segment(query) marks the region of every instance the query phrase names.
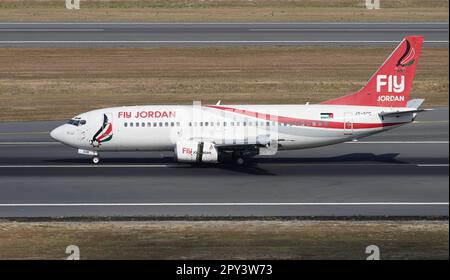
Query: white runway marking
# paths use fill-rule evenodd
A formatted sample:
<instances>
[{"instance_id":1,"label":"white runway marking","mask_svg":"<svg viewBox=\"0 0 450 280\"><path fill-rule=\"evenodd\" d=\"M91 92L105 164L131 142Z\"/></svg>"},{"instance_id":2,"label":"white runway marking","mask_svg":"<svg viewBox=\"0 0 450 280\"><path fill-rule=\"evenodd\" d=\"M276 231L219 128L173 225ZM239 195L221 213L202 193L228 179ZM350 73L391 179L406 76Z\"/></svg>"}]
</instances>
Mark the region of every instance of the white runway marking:
<instances>
[{"instance_id":1,"label":"white runway marking","mask_svg":"<svg viewBox=\"0 0 450 280\"><path fill-rule=\"evenodd\" d=\"M42 134L48 134L51 132L47 131L43 131L39 132L0 132L0 135L25 135Z\"/></svg>"},{"instance_id":2,"label":"white runway marking","mask_svg":"<svg viewBox=\"0 0 450 280\"><path fill-rule=\"evenodd\" d=\"M61 145L61 143L57 142L51 142L47 141L49 142L0 142L0 145Z\"/></svg>"},{"instance_id":3,"label":"white runway marking","mask_svg":"<svg viewBox=\"0 0 450 280\"><path fill-rule=\"evenodd\" d=\"M384 29L376 28L344 28L346 29L336 28L319 29L311 28L253 28L247 30L251 31L262 32L277 32L296 31L294 32L301 31L311 31L328 32L332 31L345 32L355 32L353 31L362 32L372 32L370 31L379 32L393 32L412 31L416 32L437 31L449 31L449 28L443 29L440 28L436 29L414 29L414 28L410 30L406 29L396 29L382 28Z\"/></svg>"},{"instance_id":4,"label":"white runway marking","mask_svg":"<svg viewBox=\"0 0 450 280\"><path fill-rule=\"evenodd\" d=\"M419 164L416 166L423 167L449 167L449 164Z\"/></svg>"},{"instance_id":5,"label":"white runway marking","mask_svg":"<svg viewBox=\"0 0 450 280\"><path fill-rule=\"evenodd\" d=\"M225 202L221 203L22 203L0 204L0 207L128 207L157 206L155 207L168 206L226 206L230 207L235 206L449 206L449 202L288 202L284 203L272 202L274 203L266 202Z\"/></svg>"},{"instance_id":6,"label":"white runway marking","mask_svg":"<svg viewBox=\"0 0 450 280\"><path fill-rule=\"evenodd\" d=\"M449 121L447 120L441 120L439 121L415 121L411 123L414 124L429 124L444 123L449 123Z\"/></svg>"},{"instance_id":7,"label":"white runway marking","mask_svg":"<svg viewBox=\"0 0 450 280\"><path fill-rule=\"evenodd\" d=\"M96 28L81 28L77 29L69 28L58 28L60 29L54 28L53 29L47 28L31 28L27 29L7 28L0 28L0 32L98 32L105 31L104 29Z\"/></svg>"}]
</instances>

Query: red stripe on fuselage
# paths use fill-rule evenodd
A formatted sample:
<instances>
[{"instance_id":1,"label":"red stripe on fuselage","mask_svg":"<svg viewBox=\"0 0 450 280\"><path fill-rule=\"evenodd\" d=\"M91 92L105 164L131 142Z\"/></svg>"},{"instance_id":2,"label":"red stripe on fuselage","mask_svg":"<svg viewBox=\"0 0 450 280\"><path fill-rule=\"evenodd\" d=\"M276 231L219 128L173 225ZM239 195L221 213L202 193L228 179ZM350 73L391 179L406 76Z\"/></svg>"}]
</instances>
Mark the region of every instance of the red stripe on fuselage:
<instances>
[{"instance_id":1,"label":"red stripe on fuselage","mask_svg":"<svg viewBox=\"0 0 450 280\"><path fill-rule=\"evenodd\" d=\"M326 122L329 124L325 127L321 126L318 128L340 129L344 129L344 122L339 122L324 120L314 120L294 118L261 113L245 110L228 107L214 105L210 105L205 107L207 107L239 114L261 119L268 121L272 121L280 123L294 123L292 124L301 123ZM353 129L365 129L385 127L393 126L398 125L404 124L407 122L399 122L397 123L353 123ZM310 127L315 127L313 126L307 126Z\"/></svg>"}]
</instances>

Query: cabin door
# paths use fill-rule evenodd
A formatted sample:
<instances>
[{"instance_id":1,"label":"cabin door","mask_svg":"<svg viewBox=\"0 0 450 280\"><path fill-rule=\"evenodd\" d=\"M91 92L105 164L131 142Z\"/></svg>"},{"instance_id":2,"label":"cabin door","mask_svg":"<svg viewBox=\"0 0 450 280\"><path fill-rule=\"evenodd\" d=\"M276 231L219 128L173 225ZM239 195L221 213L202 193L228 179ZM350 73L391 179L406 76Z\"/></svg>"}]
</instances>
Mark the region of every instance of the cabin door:
<instances>
[{"instance_id":1,"label":"cabin door","mask_svg":"<svg viewBox=\"0 0 450 280\"><path fill-rule=\"evenodd\" d=\"M351 112L348 112L344 113L344 135L353 135L353 113Z\"/></svg>"}]
</instances>

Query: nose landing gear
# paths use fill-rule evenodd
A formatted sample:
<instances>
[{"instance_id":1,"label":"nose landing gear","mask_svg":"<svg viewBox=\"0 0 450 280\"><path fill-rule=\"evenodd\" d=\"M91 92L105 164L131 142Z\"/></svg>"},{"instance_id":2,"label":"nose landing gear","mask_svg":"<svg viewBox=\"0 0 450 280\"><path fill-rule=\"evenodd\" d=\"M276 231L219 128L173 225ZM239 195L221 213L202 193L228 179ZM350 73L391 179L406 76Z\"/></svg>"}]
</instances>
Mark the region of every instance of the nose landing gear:
<instances>
[{"instance_id":1,"label":"nose landing gear","mask_svg":"<svg viewBox=\"0 0 450 280\"><path fill-rule=\"evenodd\" d=\"M82 149L78 149L78 153L81 154L89 156L92 156L92 161L94 164L98 164L100 161L99 155L97 151L87 150Z\"/></svg>"},{"instance_id":2,"label":"nose landing gear","mask_svg":"<svg viewBox=\"0 0 450 280\"><path fill-rule=\"evenodd\" d=\"M92 158L92 162L95 164L98 164L100 162L100 158L97 156L96 156Z\"/></svg>"}]
</instances>

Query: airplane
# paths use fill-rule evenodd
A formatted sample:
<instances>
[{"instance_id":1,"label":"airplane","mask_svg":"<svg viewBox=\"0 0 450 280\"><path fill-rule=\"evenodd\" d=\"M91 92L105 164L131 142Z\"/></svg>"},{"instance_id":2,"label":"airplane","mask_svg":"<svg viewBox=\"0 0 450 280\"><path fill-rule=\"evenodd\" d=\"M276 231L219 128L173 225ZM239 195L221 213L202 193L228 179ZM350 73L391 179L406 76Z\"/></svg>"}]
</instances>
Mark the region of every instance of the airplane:
<instances>
[{"instance_id":1,"label":"airplane","mask_svg":"<svg viewBox=\"0 0 450 280\"><path fill-rule=\"evenodd\" d=\"M243 164L245 159L259 155L273 155L280 150L291 150L312 148L352 141L396 128L414 121L418 113L426 110L419 108L425 99L408 100L423 41L423 36L406 36L365 85L357 92L317 104L289 105L222 105L220 101L214 105L204 105L197 103L190 105L161 105L116 107L95 110L77 115L66 123L52 130L50 134L53 139L74 148L78 149L78 153L92 157L92 162L97 165L100 161L100 153L112 151L172 151L176 161L192 163L216 163L231 160L238 164Z\"/></svg>"}]
</instances>

